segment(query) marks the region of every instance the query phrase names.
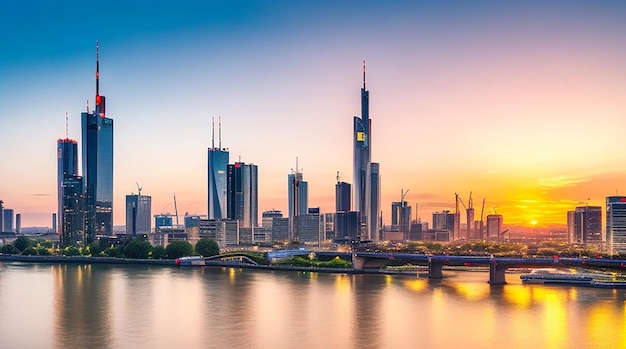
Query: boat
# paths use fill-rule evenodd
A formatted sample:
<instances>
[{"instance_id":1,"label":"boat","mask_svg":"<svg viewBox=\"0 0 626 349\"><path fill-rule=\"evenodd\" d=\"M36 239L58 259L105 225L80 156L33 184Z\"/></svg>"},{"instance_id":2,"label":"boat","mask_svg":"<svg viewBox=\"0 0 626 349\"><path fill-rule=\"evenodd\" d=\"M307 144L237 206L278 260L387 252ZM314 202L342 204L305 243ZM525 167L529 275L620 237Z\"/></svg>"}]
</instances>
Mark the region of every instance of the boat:
<instances>
[{"instance_id":1,"label":"boat","mask_svg":"<svg viewBox=\"0 0 626 349\"><path fill-rule=\"evenodd\" d=\"M186 257L181 257L177 259L176 260L176 264L179 266L204 266L205 264L205 259L200 256L184 256Z\"/></svg>"},{"instance_id":2,"label":"boat","mask_svg":"<svg viewBox=\"0 0 626 349\"><path fill-rule=\"evenodd\" d=\"M558 284L591 285L592 281L594 281L595 276L592 274L577 273L568 271L563 271L551 268L544 268L542 269L534 269L528 274L523 274L519 276L523 283L536 284Z\"/></svg>"},{"instance_id":3,"label":"boat","mask_svg":"<svg viewBox=\"0 0 626 349\"><path fill-rule=\"evenodd\" d=\"M602 288L606 288L617 289L617 288L621 289L625 289L626 287L626 282L624 281L608 281L596 280L592 280L590 284L593 287Z\"/></svg>"}]
</instances>

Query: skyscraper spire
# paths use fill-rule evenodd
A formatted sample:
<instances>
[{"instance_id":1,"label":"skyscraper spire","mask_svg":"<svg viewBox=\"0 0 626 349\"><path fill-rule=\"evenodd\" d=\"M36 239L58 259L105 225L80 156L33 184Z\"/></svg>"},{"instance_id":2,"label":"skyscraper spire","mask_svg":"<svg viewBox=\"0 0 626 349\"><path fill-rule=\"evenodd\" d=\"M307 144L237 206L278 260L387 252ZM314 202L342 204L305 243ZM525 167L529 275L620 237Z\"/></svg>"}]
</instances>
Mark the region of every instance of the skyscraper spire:
<instances>
[{"instance_id":1,"label":"skyscraper spire","mask_svg":"<svg viewBox=\"0 0 626 349\"><path fill-rule=\"evenodd\" d=\"M65 138L66 140L69 139L68 126L68 112L66 112L65 115L65 131L66 131L65 133L66 137Z\"/></svg>"},{"instance_id":2,"label":"skyscraper spire","mask_svg":"<svg viewBox=\"0 0 626 349\"><path fill-rule=\"evenodd\" d=\"M219 149L222 149L221 144L221 116L218 116L218 137L219 135L218 143Z\"/></svg>"},{"instance_id":3,"label":"skyscraper spire","mask_svg":"<svg viewBox=\"0 0 626 349\"><path fill-rule=\"evenodd\" d=\"M212 142L211 149L212 149L216 148L214 146L214 117L212 117Z\"/></svg>"},{"instance_id":4,"label":"skyscraper spire","mask_svg":"<svg viewBox=\"0 0 626 349\"><path fill-rule=\"evenodd\" d=\"M99 93L99 43L100 42L96 41L96 99L98 99ZM98 104L98 101L96 101L96 104Z\"/></svg>"},{"instance_id":5,"label":"skyscraper spire","mask_svg":"<svg viewBox=\"0 0 626 349\"><path fill-rule=\"evenodd\" d=\"M366 70L366 63L364 59L363 61L363 90L367 89L366 88L365 76Z\"/></svg>"}]
</instances>

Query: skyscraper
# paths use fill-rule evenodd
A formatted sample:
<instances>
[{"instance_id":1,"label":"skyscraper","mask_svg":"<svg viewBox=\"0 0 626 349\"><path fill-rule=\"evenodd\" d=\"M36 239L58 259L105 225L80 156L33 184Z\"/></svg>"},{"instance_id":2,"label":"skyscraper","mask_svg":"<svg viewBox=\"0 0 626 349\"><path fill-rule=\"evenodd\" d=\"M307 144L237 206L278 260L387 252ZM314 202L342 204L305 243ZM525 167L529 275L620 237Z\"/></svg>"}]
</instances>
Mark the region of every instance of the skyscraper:
<instances>
[{"instance_id":1,"label":"skyscraper","mask_svg":"<svg viewBox=\"0 0 626 349\"><path fill-rule=\"evenodd\" d=\"M84 181L82 177L77 175L72 175L64 177L62 190L63 196L60 229L61 233L60 240L61 247L65 247L73 245L85 244L86 240L85 231L85 210L84 187Z\"/></svg>"},{"instance_id":2,"label":"skyscraper","mask_svg":"<svg viewBox=\"0 0 626 349\"><path fill-rule=\"evenodd\" d=\"M363 86L361 90L361 117L354 116L353 121L353 151L354 201L355 210L361 213L362 224L364 227L363 233L368 235L364 238L378 241L378 229L380 213L379 172L379 165L375 164L372 168L371 157L371 121L369 117L369 91L366 90L365 77L365 60L363 63ZM372 184L372 179L377 182Z\"/></svg>"},{"instance_id":3,"label":"skyscraper","mask_svg":"<svg viewBox=\"0 0 626 349\"><path fill-rule=\"evenodd\" d=\"M95 110L81 113L82 125L82 157L83 177L85 181L86 217L86 243L90 243L95 239L95 235L112 235L113 221L113 120L105 115L105 97L99 94L99 47L97 42L96 47L96 81Z\"/></svg>"},{"instance_id":4,"label":"skyscraper","mask_svg":"<svg viewBox=\"0 0 626 349\"><path fill-rule=\"evenodd\" d=\"M302 172L296 169L296 171L288 174L288 214L290 221L296 216L306 214L308 213L308 182L304 181Z\"/></svg>"},{"instance_id":5,"label":"skyscraper","mask_svg":"<svg viewBox=\"0 0 626 349\"><path fill-rule=\"evenodd\" d=\"M151 233L151 196L142 195L138 194L139 195L126 195L126 234L133 235L133 236Z\"/></svg>"},{"instance_id":6,"label":"skyscraper","mask_svg":"<svg viewBox=\"0 0 626 349\"><path fill-rule=\"evenodd\" d=\"M229 150L221 147L221 120L219 123L219 137L218 148L214 148L214 127L212 124L212 143L210 148L208 148L208 219L219 219L226 218L227 214L227 168L229 161Z\"/></svg>"},{"instance_id":7,"label":"skyscraper","mask_svg":"<svg viewBox=\"0 0 626 349\"><path fill-rule=\"evenodd\" d=\"M63 221L63 203L64 199L63 188L64 184L63 183L65 178L69 178L78 175L78 142L69 138L67 132L67 113L66 115L66 135L65 139L58 139L57 144L57 180L58 202L58 216L57 214L58 224L55 226L58 228L56 232L62 235Z\"/></svg>"},{"instance_id":8,"label":"skyscraper","mask_svg":"<svg viewBox=\"0 0 626 349\"><path fill-rule=\"evenodd\" d=\"M576 243L585 244L591 242L602 242L602 208L599 206L582 206L576 208L571 215L568 211L568 235L570 243Z\"/></svg>"},{"instance_id":9,"label":"skyscraper","mask_svg":"<svg viewBox=\"0 0 626 349\"><path fill-rule=\"evenodd\" d=\"M231 219L235 219L239 221L239 227L246 228L256 227L258 220L258 169L256 165L252 164L246 164L242 162L227 165L227 218Z\"/></svg>"},{"instance_id":10,"label":"skyscraper","mask_svg":"<svg viewBox=\"0 0 626 349\"><path fill-rule=\"evenodd\" d=\"M336 208L335 212L346 212L351 210L351 184L344 182L337 182L335 189L336 193Z\"/></svg>"},{"instance_id":11,"label":"skyscraper","mask_svg":"<svg viewBox=\"0 0 626 349\"><path fill-rule=\"evenodd\" d=\"M626 253L626 196L610 196L606 198L606 242L608 243L612 253Z\"/></svg>"},{"instance_id":12,"label":"skyscraper","mask_svg":"<svg viewBox=\"0 0 626 349\"><path fill-rule=\"evenodd\" d=\"M5 208L3 211L3 229L0 229L4 232L14 232L14 210L12 209Z\"/></svg>"}]
</instances>

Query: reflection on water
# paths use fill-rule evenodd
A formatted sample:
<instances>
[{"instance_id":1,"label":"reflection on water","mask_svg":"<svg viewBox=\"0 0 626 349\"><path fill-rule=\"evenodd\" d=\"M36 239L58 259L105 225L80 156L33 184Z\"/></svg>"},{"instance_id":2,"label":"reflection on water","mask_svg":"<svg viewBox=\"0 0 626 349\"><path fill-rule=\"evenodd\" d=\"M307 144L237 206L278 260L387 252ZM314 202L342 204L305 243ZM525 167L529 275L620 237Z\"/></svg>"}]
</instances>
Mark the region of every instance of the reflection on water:
<instances>
[{"instance_id":1,"label":"reflection on water","mask_svg":"<svg viewBox=\"0 0 626 349\"><path fill-rule=\"evenodd\" d=\"M509 348L524 347L626 347L626 291L562 286L522 285L517 275L507 275L507 285L493 286L487 283L487 274L482 272L447 272L441 280L393 275L341 275L300 272L257 271L233 268L183 268L135 266L77 265L46 265L11 263L0 263L0 347L76 348L181 347L206 348L313 348L466 347L470 348L503 347Z\"/></svg>"}]
</instances>

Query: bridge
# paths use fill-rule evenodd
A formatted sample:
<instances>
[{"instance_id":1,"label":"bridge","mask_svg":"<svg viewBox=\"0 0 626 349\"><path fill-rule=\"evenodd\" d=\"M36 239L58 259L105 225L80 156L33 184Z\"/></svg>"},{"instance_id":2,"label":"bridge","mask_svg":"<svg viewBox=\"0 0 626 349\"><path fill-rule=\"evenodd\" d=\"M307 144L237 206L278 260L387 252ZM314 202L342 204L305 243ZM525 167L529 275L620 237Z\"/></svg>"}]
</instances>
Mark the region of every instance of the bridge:
<instances>
[{"instance_id":1,"label":"bridge","mask_svg":"<svg viewBox=\"0 0 626 349\"><path fill-rule=\"evenodd\" d=\"M626 270L626 260L618 260L595 258L545 257L526 258L512 257L470 256L429 255L419 254L365 252L357 252L352 254L352 261L353 269L358 270L377 269L384 265L399 265L408 263L418 265L428 266L429 278L443 278L443 266L463 266L467 267L480 266L489 266L489 283L496 285L505 284L505 273L508 268L539 268L543 267L560 268L569 268L578 267L594 269L601 269L605 268Z\"/></svg>"}]
</instances>

